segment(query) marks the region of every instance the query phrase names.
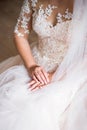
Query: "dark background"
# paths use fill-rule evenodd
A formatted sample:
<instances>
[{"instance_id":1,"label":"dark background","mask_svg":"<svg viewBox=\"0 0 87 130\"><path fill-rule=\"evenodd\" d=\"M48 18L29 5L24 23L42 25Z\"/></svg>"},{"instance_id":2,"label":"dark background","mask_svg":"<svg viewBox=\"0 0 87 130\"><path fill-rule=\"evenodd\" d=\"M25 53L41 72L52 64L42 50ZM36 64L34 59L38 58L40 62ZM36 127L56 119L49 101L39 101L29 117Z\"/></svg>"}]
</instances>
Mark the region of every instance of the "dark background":
<instances>
[{"instance_id":1,"label":"dark background","mask_svg":"<svg viewBox=\"0 0 87 130\"><path fill-rule=\"evenodd\" d=\"M23 0L0 0L0 62L10 57L18 54L17 50L14 43L13 36L14 28L16 24L17 20L18 16L19 18L19 12L20 14L21 7L23 3ZM32 31L30 35L29 36L29 43L31 43L37 39L37 35Z\"/></svg>"},{"instance_id":2,"label":"dark background","mask_svg":"<svg viewBox=\"0 0 87 130\"><path fill-rule=\"evenodd\" d=\"M21 6L23 2L23 0L0 0L0 61L1 61L9 57L17 54L16 48L15 48L13 40L13 33L17 18L18 18Z\"/></svg>"}]
</instances>

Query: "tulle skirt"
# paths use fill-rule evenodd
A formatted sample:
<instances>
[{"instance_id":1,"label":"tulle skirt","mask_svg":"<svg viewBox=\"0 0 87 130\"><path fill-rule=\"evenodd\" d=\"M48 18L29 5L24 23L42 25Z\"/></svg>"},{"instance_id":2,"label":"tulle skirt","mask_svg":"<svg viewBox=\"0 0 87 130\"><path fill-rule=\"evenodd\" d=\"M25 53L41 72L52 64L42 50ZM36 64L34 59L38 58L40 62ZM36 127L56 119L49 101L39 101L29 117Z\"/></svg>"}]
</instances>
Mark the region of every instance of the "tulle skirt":
<instances>
[{"instance_id":1,"label":"tulle skirt","mask_svg":"<svg viewBox=\"0 0 87 130\"><path fill-rule=\"evenodd\" d=\"M31 79L28 73L19 56L15 56L17 57L12 57L8 59L0 64L0 116L0 130L87 130L87 62L85 59L84 62L79 64L72 69L62 80L58 81L52 82L41 89L33 91L30 91L29 86L29 82Z\"/></svg>"}]
</instances>

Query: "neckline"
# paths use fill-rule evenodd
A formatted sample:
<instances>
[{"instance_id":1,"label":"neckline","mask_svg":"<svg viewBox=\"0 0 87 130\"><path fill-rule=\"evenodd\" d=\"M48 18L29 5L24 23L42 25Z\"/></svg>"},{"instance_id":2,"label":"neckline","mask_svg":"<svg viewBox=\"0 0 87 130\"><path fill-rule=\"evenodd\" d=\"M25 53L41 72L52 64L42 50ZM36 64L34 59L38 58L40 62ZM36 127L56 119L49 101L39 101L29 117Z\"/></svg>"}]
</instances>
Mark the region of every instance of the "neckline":
<instances>
[{"instance_id":1,"label":"neckline","mask_svg":"<svg viewBox=\"0 0 87 130\"><path fill-rule=\"evenodd\" d=\"M56 18L56 23L55 24L53 23L49 20L48 21L48 17L50 17L52 12L54 11L52 10L59 7L53 6L55 5L48 4L46 8L44 10L43 5L42 3L39 7L39 11L42 16L44 16L44 18L49 25L50 27L55 28L58 24L59 23L68 21L72 19L73 12L72 14L69 10L69 8L66 8L64 13L63 14L59 12L57 14L55 20ZM64 19L66 20L63 20Z\"/></svg>"},{"instance_id":2,"label":"neckline","mask_svg":"<svg viewBox=\"0 0 87 130\"><path fill-rule=\"evenodd\" d=\"M67 18L67 20L63 20L62 22L58 22L58 20L55 21L57 21L56 24L53 24L49 19L48 21L46 17L45 19L46 21L50 27L50 28L54 28L59 24L68 22L72 20L72 18ZM58 16L59 15L64 16L64 14L62 15L61 13L57 13L56 20ZM71 15L72 15L74 14L70 12L68 13ZM67 9L69 11L68 7L65 11L66 13ZM73 16L71 16L71 17L72 17Z\"/></svg>"},{"instance_id":3,"label":"neckline","mask_svg":"<svg viewBox=\"0 0 87 130\"><path fill-rule=\"evenodd\" d=\"M39 8L38 9L36 8L36 9L34 8L35 10L34 11L37 12L37 15L40 16L41 18L44 18L45 22L49 25L50 28L55 28L58 24L60 24L60 23L64 23L64 22L71 21L72 20L73 13L69 11L69 8L66 8L63 14L58 12L55 18L56 19L56 23L54 24L51 21L47 19L50 16L54 8L56 7L54 5L51 5L51 4L47 5L47 7L45 9L43 8L44 5L43 4L39 5ZM65 17L65 20L62 20L62 16L63 18ZM48 11L47 13L46 11ZM49 10L51 10L49 11ZM50 12L51 11L51 13ZM36 10L36 11L35 10ZM61 17L61 18L60 17Z\"/></svg>"}]
</instances>

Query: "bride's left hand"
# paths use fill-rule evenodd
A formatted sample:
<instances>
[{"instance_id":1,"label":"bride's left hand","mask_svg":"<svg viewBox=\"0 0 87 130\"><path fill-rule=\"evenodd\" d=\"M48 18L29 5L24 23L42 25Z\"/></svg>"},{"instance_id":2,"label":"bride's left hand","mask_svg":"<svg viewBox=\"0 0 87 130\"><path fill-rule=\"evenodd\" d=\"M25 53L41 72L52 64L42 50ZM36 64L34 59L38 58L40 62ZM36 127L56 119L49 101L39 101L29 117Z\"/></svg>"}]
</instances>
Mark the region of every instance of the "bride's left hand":
<instances>
[{"instance_id":1,"label":"bride's left hand","mask_svg":"<svg viewBox=\"0 0 87 130\"><path fill-rule=\"evenodd\" d=\"M44 85L37 80L36 82L34 79L30 81L29 84L29 89L32 91L38 89L40 89L46 86L47 85ZM50 83L52 78L52 74L50 73L48 73L49 78L50 82L48 83Z\"/></svg>"}]
</instances>

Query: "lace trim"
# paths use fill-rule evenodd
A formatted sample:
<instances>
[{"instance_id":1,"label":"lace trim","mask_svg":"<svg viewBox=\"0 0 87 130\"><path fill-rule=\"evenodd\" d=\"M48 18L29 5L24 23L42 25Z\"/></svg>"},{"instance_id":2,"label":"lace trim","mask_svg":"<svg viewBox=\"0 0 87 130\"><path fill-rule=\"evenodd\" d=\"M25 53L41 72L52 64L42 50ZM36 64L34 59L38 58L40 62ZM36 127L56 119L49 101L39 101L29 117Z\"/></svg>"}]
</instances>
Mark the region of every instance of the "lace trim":
<instances>
[{"instance_id":1,"label":"lace trim","mask_svg":"<svg viewBox=\"0 0 87 130\"><path fill-rule=\"evenodd\" d=\"M32 7L36 7L36 5L38 1L39 0L31 0L32 4L31 3Z\"/></svg>"},{"instance_id":2,"label":"lace trim","mask_svg":"<svg viewBox=\"0 0 87 130\"><path fill-rule=\"evenodd\" d=\"M30 4L28 0L25 0L21 9L20 15L17 21L17 24L16 24L14 32L19 36L24 36L24 34L29 34L28 24L30 20L30 17L27 15L31 12L30 8ZM20 32L19 28L23 29L23 32Z\"/></svg>"},{"instance_id":3,"label":"lace trim","mask_svg":"<svg viewBox=\"0 0 87 130\"><path fill-rule=\"evenodd\" d=\"M46 16L50 16L52 14L53 10L54 9L58 7L54 6L53 6L49 4L47 8L45 9L44 13Z\"/></svg>"},{"instance_id":4,"label":"lace trim","mask_svg":"<svg viewBox=\"0 0 87 130\"><path fill-rule=\"evenodd\" d=\"M48 17L51 16L52 13L55 8L59 8L57 6L51 5L50 4L45 8L47 9L43 9L43 5L44 4L40 5L40 7L38 11L41 18L42 17L43 17L47 20ZM69 13L69 9L67 8L64 13L65 14L58 13L56 17L57 21L56 25L57 23L61 23L65 20L63 19L70 20L71 20L73 15L70 11ZM49 23L50 23L50 21L46 21ZM51 25L52 25L52 24L51 23Z\"/></svg>"},{"instance_id":5,"label":"lace trim","mask_svg":"<svg viewBox=\"0 0 87 130\"><path fill-rule=\"evenodd\" d=\"M72 13L70 12L69 11L68 7L65 11L65 14L62 15L61 13L58 13L57 17L57 21L58 23L62 23L63 21L63 19L69 20L72 19Z\"/></svg>"},{"instance_id":6,"label":"lace trim","mask_svg":"<svg viewBox=\"0 0 87 130\"><path fill-rule=\"evenodd\" d=\"M53 9L58 8L55 6L53 6L49 4L46 8L47 9L43 9L43 5L44 4L40 5L39 12L39 14L45 17L46 19L49 15L50 17L53 11Z\"/></svg>"}]
</instances>

